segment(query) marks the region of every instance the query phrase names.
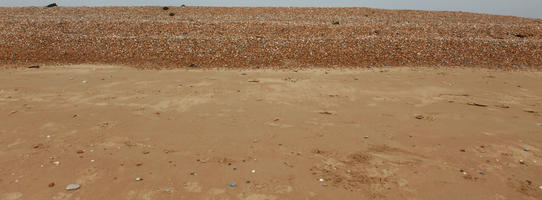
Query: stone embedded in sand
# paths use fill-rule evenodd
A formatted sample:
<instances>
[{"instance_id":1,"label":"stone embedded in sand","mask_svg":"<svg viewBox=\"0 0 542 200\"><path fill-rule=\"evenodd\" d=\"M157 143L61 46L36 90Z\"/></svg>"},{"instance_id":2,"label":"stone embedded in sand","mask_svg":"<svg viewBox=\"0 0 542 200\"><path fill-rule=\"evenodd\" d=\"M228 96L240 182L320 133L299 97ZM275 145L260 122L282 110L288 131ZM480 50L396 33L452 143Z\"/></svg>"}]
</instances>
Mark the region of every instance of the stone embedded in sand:
<instances>
[{"instance_id":1,"label":"stone embedded in sand","mask_svg":"<svg viewBox=\"0 0 542 200\"><path fill-rule=\"evenodd\" d=\"M424 119L424 116L422 115L416 115L415 118L418 119Z\"/></svg>"},{"instance_id":2,"label":"stone embedded in sand","mask_svg":"<svg viewBox=\"0 0 542 200\"><path fill-rule=\"evenodd\" d=\"M137 176L136 181L142 181L144 179L140 177L138 177Z\"/></svg>"},{"instance_id":3,"label":"stone embedded in sand","mask_svg":"<svg viewBox=\"0 0 542 200\"><path fill-rule=\"evenodd\" d=\"M66 190L70 191L71 190L76 190L80 188L81 186L78 184L69 184L66 188Z\"/></svg>"},{"instance_id":4,"label":"stone embedded in sand","mask_svg":"<svg viewBox=\"0 0 542 200\"><path fill-rule=\"evenodd\" d=\"M169 13L169 16L174 16L176 14L172 13Z\"/></svg>"},{"instance_id":5,"label":"stone embedded in sand","mask_svg":"<svg viewBox=\"0 0 542 200\"><path fill-rule=\"evenodd\" d=\"M48 184L48 187L54 187L56 185L54 184L56 183L52 182Z\"/></svg>"},{"instance_id":6,"label":"stone embedded in sand","mask_svg":"<svg viewBox=\"0 0 542 200\"><path fill-rule=\"evenodd\" d=\"M525 148L522 150L526 151L530 151L530 149L529 148Z\"/></svg>"},{"instance_id":7,"label":"stone embedded in sand","mask_svg":"<svg viewBox=\"0 0 542 200\"><path fill-rule=\"evenodd\" d=\"M38 65L33 65L35 66L30 66L27 68L36 69L40 68L40 66Z\"/></svg>"},{"instance_id":8,"label":"stone embedded in sand","mask_svg":"<svg viewBox=\"0 0 542 200\"><path fill-rule=\"evenodd\" d=\"M234 182L233 182L228 185L231 187L236 187L238 185Z\"/></svg>"},{"instance_id":9,"label":"stone embedded in sand","mask_svg":"<svg viewBox=\"0 0 542 200\"><path fill-rule=\"evenodd\" d=\"M340 22L339 21L336 21L332 22L332 25L340 25Z\"/></svg>"},{"instance_id":10,"label":"stone embedded in sand","mask_svg":"<svg viewBox=\"0 0 542 200\"><path fill-rule=\"evenodd\" d=\"M84 153L84 150L76 150L78 151L75 153L80 154Z\"/></svg>"},{"instance_id":11,"label":"stone embedded in sand","mask_svg":"<svg viewBox=\"0 0 542 200\"><path fill-rule=\"evenodd\" d=\"M164 7L161 9L165 10L169 10L169 8L168 7Z\"/></svg>"},{"instance_id":12,"label":"stone embedded in sand","mask_svg":"<svg viewBox=\"0 0 542 200\"><path fill-rule=\"evenodd\" d=\"M46 6L47 7L55 7L59 6L55 3L52 3Z\"/></svg>"}]
</instances>

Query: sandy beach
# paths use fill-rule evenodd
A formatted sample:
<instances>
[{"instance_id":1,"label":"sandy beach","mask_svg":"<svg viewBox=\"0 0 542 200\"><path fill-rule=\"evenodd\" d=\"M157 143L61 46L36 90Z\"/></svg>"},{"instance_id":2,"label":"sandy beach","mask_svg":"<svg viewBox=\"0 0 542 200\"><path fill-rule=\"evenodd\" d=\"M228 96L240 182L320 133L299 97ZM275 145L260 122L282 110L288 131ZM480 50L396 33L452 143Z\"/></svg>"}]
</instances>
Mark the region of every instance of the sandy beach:
<instances>
[{"instance_id":1,"label":"sandy beach","mask_svg":"<svg viewBox=\"0 0 542 200\"><path fill-rule=\"evenodd\" d=\"M22 8L0 8L0 200L173 199L243 200L326 199L491 200L542 200L542 20L536 19L457 12L439 12L353 8L259 8L159 7L26 7Z\"/></svg>"},{"instance_id":2,"label":"sandy beach","mask_svg":"<svg viewBox=\"0 0 542 200\"><path fill-rule=\"evenodd\" d=\"M542 195L542 122L541 111L542 93L540 72L506 72L499 70L456 68L402 68L351 70L205 70L141 70L125 67L84 65L43 67L39 69L2 69L0 73L0 199L261 199L540 199ZM73 183L82 185L77 191L66 191L65 186Z\"/></svg>"}]
</instances>

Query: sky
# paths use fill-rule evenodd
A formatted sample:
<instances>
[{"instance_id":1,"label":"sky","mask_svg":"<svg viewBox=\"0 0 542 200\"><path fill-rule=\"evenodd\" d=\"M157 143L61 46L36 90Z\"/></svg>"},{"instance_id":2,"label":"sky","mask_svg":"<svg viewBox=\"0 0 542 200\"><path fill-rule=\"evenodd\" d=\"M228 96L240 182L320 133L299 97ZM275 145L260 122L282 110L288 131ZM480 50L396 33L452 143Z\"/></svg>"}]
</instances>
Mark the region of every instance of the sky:
<instances>
[{"instance_id":1,"label":"sky","mask_svg":"<svg viewBox=\"0 0 542 200\"><path fill-rule=\"evenodd\" d=\"M472 12L538 18L542 19L542 0L0 0L0 7L23 6L43 6L55 2L61 6L136 6L151 5L164 6L162 5L174 6L184 4L189 6L274 6L323 7L365 7L391 9L439 10Z\"/></svg>"}]
</instances>

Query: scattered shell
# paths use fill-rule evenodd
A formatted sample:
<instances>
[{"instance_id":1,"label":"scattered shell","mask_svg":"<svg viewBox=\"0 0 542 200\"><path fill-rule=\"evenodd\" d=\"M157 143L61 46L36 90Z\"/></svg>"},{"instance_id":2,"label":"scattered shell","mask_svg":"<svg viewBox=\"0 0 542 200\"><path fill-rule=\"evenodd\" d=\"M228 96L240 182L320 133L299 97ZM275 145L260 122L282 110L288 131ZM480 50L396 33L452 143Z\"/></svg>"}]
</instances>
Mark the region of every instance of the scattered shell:
<instances>
[{"instance_id":1,"label":"scattered shell","mask_svg":"<svg viewBox=\"0 0 542 200\"><path fill-rule=\"evenodd\" d=\"M76 190L80 188L81 186L78 184L69 184L68 186L67 184L66 190L70 191L71 190Z\"/></svg>"}]
</instances>

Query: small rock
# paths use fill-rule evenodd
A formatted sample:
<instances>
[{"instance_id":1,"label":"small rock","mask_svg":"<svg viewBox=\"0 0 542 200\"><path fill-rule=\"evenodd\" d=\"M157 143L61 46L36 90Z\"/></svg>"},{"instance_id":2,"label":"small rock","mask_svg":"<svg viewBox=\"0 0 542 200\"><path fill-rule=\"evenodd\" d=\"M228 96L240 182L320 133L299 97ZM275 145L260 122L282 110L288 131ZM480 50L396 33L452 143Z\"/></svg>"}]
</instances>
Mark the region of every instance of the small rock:
<instances>
[{"instance_id":1,"label":"small rock","mask_svg":"<svg viewBox=\"0 0 542 200\"><path fill-rule=\"evenodd\" d=\"M171 191L171 189L165 189L165 192L170 193Z\"/></svg>"},{"instance_id":2,"label":"small rock","mask_svg":"<svg viewBox=\"0 0 542 200\"><path fill-rule=\"evenodd\" d=\"M248 180L247 179L246 183L249 184L252 182Z\"/></svg>"},{"instance_id":3,"label":"small rock","mask_svg":"<svg viewBox=\"0 0 542 200\"><path fill-rule=\"evenodd\" d=\"M341 23L339 21L335 21L330 24L334 25L339 25Z\"/></svg>"},{"instance_id":4,"label":"small rock","mask_svg":"<svg viewBox=\"0 0 542 200\"><path fill-rule=\"evenodd\" d=\"M256 170L251 170L251 173L256 173Z\"/></svg>"},{"instance_id":5,"label":"small rock","mask_svg":"<svg viewBox=\"0 0 542 200\"><path fill-rule=\"evenodd\" d=\"M30 66L27 68L34 69L38 69L41 67L38 65L33 65L35 66Z\"/></svg>"},{"instance_id":6,"label":"small rock","mask_svg":"<svg viewBox=\"0 0 542 200\"><path fill-rule=\"evenodd\" d=\"M45 7L50 7L48 8L52 7L56 7L59 6L55 3L52 3L48 5Z\"/></svg>"},{"instance_id":7,"label":"small rock","mask_svg":"<svg viewBox=\"0 0 542 200\"><path fill-rule=\"evenodd\" d=\"M483 172L479 172L479 174L484 175L486 174Z\"/></svg>"},{"instance_id":8,"label":"small rock","mask_svg":"<svg viewBox=\"0 0 542 200\"><path fill-rule=\"evenodd\" d=\"M87 80L83 80L82 83L85 84L89 82Z\"/></svg>"},{"instance_id":9,"label":"small rock","mask_svg":"<svg viewBox=\"0 0 542 200\"><path fill-rule=\"evenodd\" d=\"M53 164L58 165L60 165L60 161L54 161Z\"/></svg>"},{"instance_id":10,"label":"small rock","mask_svg":"<svg viewBox=\"0 0 542 200\"><path fill-rule=\"evenodd\" d=\"M138 166L142 166L142 164L143 163L139 162L135 165Z\"/></svg>"},{"instance_id":11,"label":"small rock","mask_svg":"<svg viewBox=\"0 0 542 200\"><path fill-rule=\"evenodd\" d=\"M370 137L368 136L364 136L364 139L368 139Z\"/></svg>"},{"instance_id":12,"label":"small rock","mask_svg":"<svg viewBox=\"0 0 542 200\"><path fill-rule=\"evenodd\" d=\"M169 10L169 8L168 7L164 7L161 9L165 10Z\"/></svg>"},{"instance_id":13,"label":"small rock","mask_svg":"<svg viewBox=\"0 0 542 200\"><path fill-rule=\"evenodd\" d=\"M76 150L78 151L75 153L80 154L84 153L84 150Z\"/></svg>"},{"instance_id":14,"label":"small rock","mask_svg":"<svg viewBox=\"0 0 542 200\"><path fill-rule=\"evenodd\" d=\"M462 152L466 152L466 150L464 149L459 150Z\"/></svg>"},{"instance_id":15,"label":"small rock","mask_svg":"<svg viewBox=\"0 0 542 200\"><path fill-rule=\"evenodd\" d=\"M175 16L175 14L173 13L169 13L169 16Z\"/></svg>"},{"instance_id":16,"label":"small rock","mask_svg":"<svg viewBox=\"0 0 542 200\"><path fill-rule=\"evenodd\" d=\"M66 188L66 190L70 191L71 190L76 190L80 188L81 186L78 184L69 184Z\"/></svg>"},{"instance_id":17,"label":"small rock","mask_svg":"<svg viewBox=\"0 0 542 200\"><path fill-rule=\"evenodd\" d=\"M73 80L73 77L70 77L67 79L72 80Z\"/></svg>"},{"instance_id":18,"label":"small rock","mask_svg":"<svg viewBox=\"0 0 542 200\"><path fill-rule=\"evenodd\" d=\"M140 177L138 177L137 176L136 181L142 181L144 179Z\"/></svg>"},{"instance_id":19,"label":"small rock","mask_svg":"<svg viewBox=\"0 0 542 200\"><path fill-rule=\"evenodd\" d=\"M525 164L526 163L522 160L519 160L520 165L521 164Z\"/></svg>"},{"instance_id":20,"label":"small rock","mask_svg":"<svg viewBox=\"0 0 542 200\"><path fill-rule=\"evenodd\" d=\"M190 175L195 176L197 174L194 172L190 172Z\"/></svg>"},{"instance_id":21,"label":"small rock","mask_svg":"<svg viewBox=\"0 0 542 200\"><path fill-rule=\"evenodd\" d=\"M241 75L247 75L247 73L243 73L245 72L241 73Z\"/></svg>"},{"instance_id":22,"label":"small rock","mask_svg":"<svg viewBox=\"0 0 542 200\"><path fill-rule=\"evenodd\" d=\"M530 149L529 148L525 148L522 150L526 151L530 151Z\"/></svg>"},{"instance_id":23,"label":"small rock","mask_svg":"<svg viewBox=\"0 0 542 200\"><path fill-rule=\"evenodd\" d=\"M539 189L542 189L542 186L539 186Z\"/></svg>"},{"instance_id":24,"label":"small rock","mask_svg":"<svg viewBox=\"0 0 542 200\"><path fill-rule=\"evenodd\" d=\"M236 187L238 185L234 182L233 182L228 185L231 187Z\"/></svg>"},{"instance_id":25,"label":"small rock","mask_svg":"<svg viewBox=\"0 0 542 200\"><path fill-rule=\"evenodd\" d=\"M416 115L415 118L418 119L424 119L424 116L422 115Z\"/></svg>"},{"instance_id":26,"label":"small rock","mask_svg":"<svg viewBox=\"0 0 542 200\"><path fill-rule=\"evenodd\" d=\"M319 182L324 182L324 180L325 179L321 178L320 177Z\"/></svg>"},{"instance_id":27,"label":"small rock","mask_svg":"<svg viewBox=\"0 0 542 200\"><path fill-rule=\"evenodd\" d=\"M54 184L56 183L52 182L48 184L48 187L54 187L56 185Z\"/></svg>"}]
</instances>

